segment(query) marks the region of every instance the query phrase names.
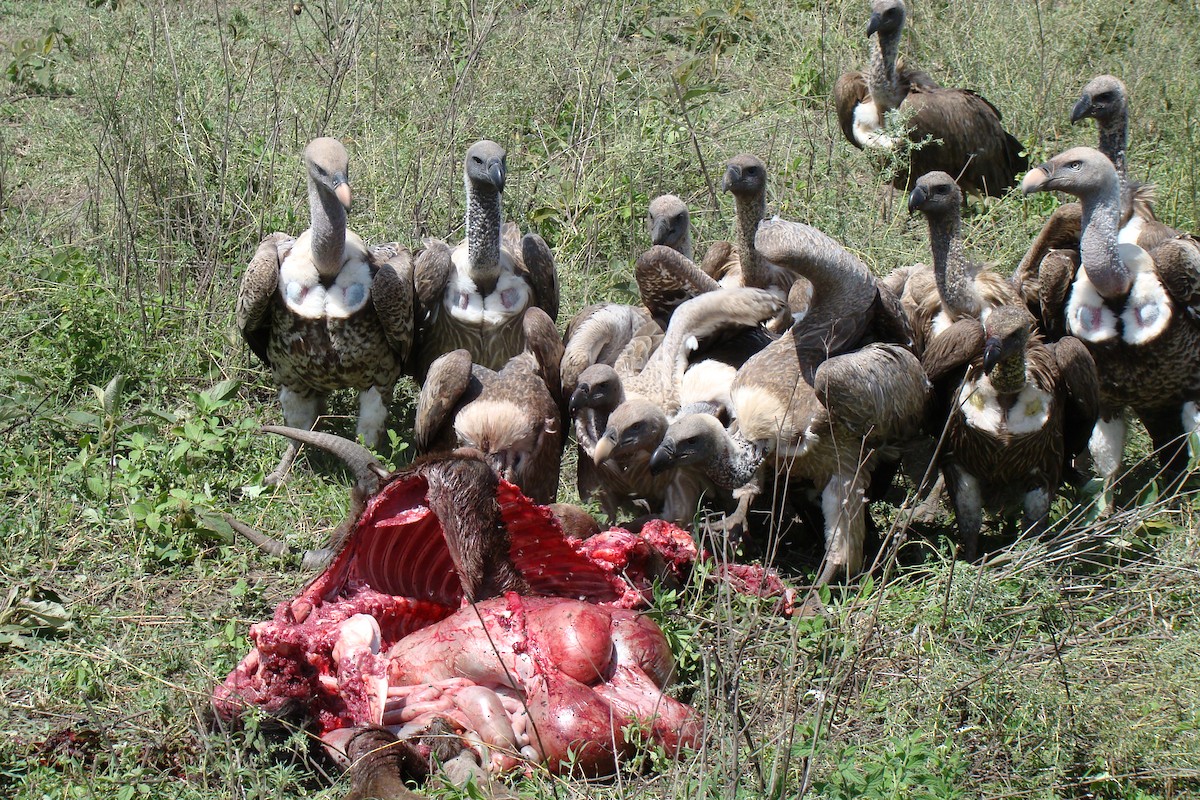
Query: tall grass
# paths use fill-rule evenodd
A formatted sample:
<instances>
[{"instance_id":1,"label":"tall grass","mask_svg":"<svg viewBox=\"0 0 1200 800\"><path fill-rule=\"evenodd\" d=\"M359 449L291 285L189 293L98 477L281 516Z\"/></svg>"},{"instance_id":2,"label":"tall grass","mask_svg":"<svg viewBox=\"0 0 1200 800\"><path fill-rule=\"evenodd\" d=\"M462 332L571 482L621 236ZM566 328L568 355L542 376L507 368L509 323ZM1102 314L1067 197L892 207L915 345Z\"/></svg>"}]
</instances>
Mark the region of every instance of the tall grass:
<instances>
[{"instance_id":1,"label":"tall grass","mask_svg":"<svg viewBox=\"0 0 1200 800\"><path fill-rule=\"evenodd\" d=\"M276 416L271 386L232 331L233 294L245 262L263 234L307 225L300 151L313 135L336 135L348 144L356 199L351 224L370 241L460 236L462 223L461 157L472 140L491 137L509 150L505 215L542 234L555 250L563 286L563 319L588 301L631 298L632 260L644 247L647 200L669 190L689 201L700 246L731 235L732 201L718 192L725 160L752 151L768 162L771 210L826 230L880 271L928 258L924 228L881 183L878 164L842 140L827 94L839 74L866 62L865 1L755 0L544 2L321 0L189 3L0 1L0 61L9 60L0 110L0 255L10 265L0 289L0 482L6 503L0 511L0 794L17 797L337 797L304 732L282 733L254 720L242 731L209 730L206 694L247 649L246 630L306 580L291 564L248 551L211 517L227 508L301 547L318 544L346 510L336 471L318 461L281 489L263 493L258 482L279 451L253 431ZM828 616L788 621L761 603L697 584L658 603L682 657L681 692L705 714L709 733L700 752L673 764L652 751L604 785L526 777L517 790L530 797L1186 797L1200 793L1195 518L1191 496L1166 501L1133 491L1129 509L1097 522L1061 506L1064 535L1055 546L1023 542L980 565L955 564L946 530L904 529L874 575L831 594ZM1200 227L1196 161L1200 39L1195 4L1141 0L1019 0L1013 3L912 1L904 54L946 84L976 88L997 105L1034 160L1096 138L1093 127L1066 122L1078 89L1100 71L1121 75L1132 93L1131 172L1157 184L1162 218L1187 231ZM1008 270L1015 264L1055 201L1012 196L970 206L967 250Z\"/></svg>"}]
</instances>

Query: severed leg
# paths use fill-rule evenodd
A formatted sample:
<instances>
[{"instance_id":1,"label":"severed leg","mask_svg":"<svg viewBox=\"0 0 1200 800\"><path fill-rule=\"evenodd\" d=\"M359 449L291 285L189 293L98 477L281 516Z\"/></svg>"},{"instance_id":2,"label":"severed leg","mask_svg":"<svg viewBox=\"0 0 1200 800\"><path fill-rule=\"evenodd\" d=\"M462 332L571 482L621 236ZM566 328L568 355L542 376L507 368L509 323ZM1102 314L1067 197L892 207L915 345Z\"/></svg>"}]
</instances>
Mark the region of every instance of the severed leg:
<instances>
[{"instance_id":1,"label":"severed leg","mask_svg":"<svg viewBox=\"0 0 1200 800\"><path fill-rule=\"evenodd\" d=\"M280 401L285 422L288 427L311 430L324 407L324 395L299 392L283 386L280 391ZM264 484L270 486L282 483L292 466L298 453L298 444L290 439L287 448L276 468L264 478Z\"/></svg>"}]
</instances>

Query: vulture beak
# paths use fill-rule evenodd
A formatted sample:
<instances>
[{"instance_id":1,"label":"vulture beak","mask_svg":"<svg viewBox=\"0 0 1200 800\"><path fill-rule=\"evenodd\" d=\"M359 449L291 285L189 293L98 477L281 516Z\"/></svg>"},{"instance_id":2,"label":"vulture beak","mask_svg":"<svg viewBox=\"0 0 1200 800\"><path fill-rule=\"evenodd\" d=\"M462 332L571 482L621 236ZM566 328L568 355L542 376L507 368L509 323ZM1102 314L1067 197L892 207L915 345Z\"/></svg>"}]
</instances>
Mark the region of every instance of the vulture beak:
<instances>
[{"instance_id":1,"label":"vulture beak","mask_svg":"<svg viewBox=\"0 0 1200 800\"><path fill-rule=\"evenodd\" d=\"M590 390L588 386L584 385L580 385L573 391L569 400L568 407L569 412L573 418L584 405L584 401Z\"/></svg>"},{"instance_id":2,"label":"vulture beak","mask_svg":"<svg viewBox=\"0 0 1200 800\"><path fill-rule=\"evenodd\" d=\"M656 220L650 231L650 237L652 245L664 245L671 231L670 220L661 218Z\"/></svg>"},{"instance_id":3,"label":"vulture beak","mask_svg":"<svg viewBox=\"0 0 1200 800\"><path fill-rule=\"evenodd\" d=\"M351 208L352 202L351 188L347 179L343 174L335 174L332 179L335 195L339 201L348 212Z\"/></svg>"},{"instance_id":4,"label":"vulture beak","mask_svg":"<svg viewBox=\"0 0 1200 800\"><path fill-rule=\"evenodd\" d=\"M983 354L983 365L985 373L991 374L991 372L1001 359L1002 351L1002 344L1000 339L996 337L988 337L985 342Z\"/></svg>"},{"instance_id":5,"label":"vulture beak","mask_svg":"<svg viewBox=\"0 0 1200 800\"><path fill-rule=\"evenodd\" d=\"M735 165L730 165L725 173L722 184L722 192L729 192L734 184L741 179L741 169Z\"/></svg>"},{"instance_id":6,"label":"vulture beak","mask_svg":"<svg viewBox=\"0 0 1200 800\"><path fill-rule=\"evenodd\" d=\"M608 458L615 448L615 432L612 436L608 430L597 443L593 457L593 461L596 466L601 465Z\"/></svg>"},{"instance_id":7,"label":"vulture beak","mask_svg":"<svg viewBox=\"0 0 1200 800\"><path fill-rule=\"evenodd\" d=\"M1092 109L1091 97L1085 93L1077 102L1072 109L1070 120L1071 124L1075 124L1089 115Z\"/></svg>"},{"instance_id":8,"label":"vulture beak","mask_svg":"<svg viewBox=\"0 0 1200 800\"><path fill-rule=\"evenodd\" d=\"M1022 193L1026 195L1040 191L1045 189L1053 173L1053 166L1048 162L1028 171L1022 181L1021 186Z\"/></svg>"},{"instance_id":9,"label":"vulture beak","mask_svg":"<svg viewBox=\"0 0 1200 800\"><path fill-rule=\"evenodd\" d=\"M665 439L653 453L649 462L649 467L652 474L657 475L672 467L674 458L674 444L670 441Z\"/></svg>"},{"instance_id":10,"label":"vulture beak","mask_svg":"<svg viewBox=\"0 0 1200 800\"><path fill-rule=\"evenodd\" d=\"M501 159L493 159L487 166L487 173L492 183L498 192L503 192L506 180L506 172L505 165Z\"/></svg>"},{"instance_id":11,"label":"vulture beak","mask_svg":"<svg viewBox=\"0 0 1200 800\"><path fill-rule=\"evenodd\" d=\"M917 186L912 191L908 200L908 211L912 213L919 209L928 198L928 194L923 186Z\"/></svg>"},{"instance_id":12,"label":"vulture beak","mask_svg":"<svg viewBox=\"0 0 1200 800\"><path fill-rule=\"evenodd\" d=\"M878 13L873 13L869 19L866 31L866 34L868 38L873 35L878 31L882 21L882 16Z\"/></svg>"}]
</instances>

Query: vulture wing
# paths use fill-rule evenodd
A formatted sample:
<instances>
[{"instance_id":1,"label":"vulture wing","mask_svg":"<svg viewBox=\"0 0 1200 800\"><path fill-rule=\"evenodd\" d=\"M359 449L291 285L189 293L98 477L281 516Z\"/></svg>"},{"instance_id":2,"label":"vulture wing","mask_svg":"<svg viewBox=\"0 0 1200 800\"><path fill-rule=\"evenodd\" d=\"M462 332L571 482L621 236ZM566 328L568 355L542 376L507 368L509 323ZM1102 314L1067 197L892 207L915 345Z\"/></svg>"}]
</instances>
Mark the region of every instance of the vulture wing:
<instances>
[{"instance_id":1,"label":"vulture wing","mask_svg":"<svg viewBox=\"0 0 1200 800\"><path fill-rule=\"evenodd\" d=\"M535 305L543 310L553 323L558 318L560 293L558 279L552 253L542 237L535 233L528 233L520 240L520 252L525 276L533 290L535 297Z\"/></svg>"},{"instance_id":2,"label":"vulture wing","mask_svg":"<svg viewBox=\"0 0 1200 800\"><path fill-rule=\"evenodd\" d=\"M1161 244L1153 250L1152 257L1159 276L1165 288L1179 307L1183 308L1193 321L1200 320L1200 240L1190 235L1180 235Z\"/></svg>"},{"instance_id":3,"label":"vulture wing","mask_svg":"<svg viewBox=\"0 0 1200 800\"><path fill-rule=\"evenodd\" d=\"M721 287L716 280L703 272L689 259L674 249L661 245L654 245L637 259L635 274L641 298L653 317L665 329L673 313L680 304L700 294L716 290Z\"/></svg>"},{"instance_id":4,"label":"vulture wing","mask_svg":"<svg viewBox=\"0 0 1200 800\"><path fill-rule=\"evenodd\" d=\"M435 239L426 239L424 243L425 247L417 256L413 270L414 293L416 318L421 325L428 322L435 314L444 297L452 267L451 248L446 242Z\"/></svg>"},{"instance_id":5,"label":"vulture wing","mask_svg":"<svg viewBox=\"0 0 1200 800\"><path fill-rule=\"evenodd\" d=\"M422 455L437 448L453 420L453 414L463 400L472 379L472 360L469 350L459 349L441 356L432 363L420 393L415 414L414 433L417 452Z\"/></svg>"},{"instance_id":6,"label":"vulture wing","mask_svg":"<svg viewBox=\"0 0 1200 800\"><path fill-rule=\"evenodd\" d=\"M857 148L862 149L862 145L856 140L853 128L855 111L858 105L870 96L865 77L861 71L851 71L842 74L835 84L833 91L834 102L839 124L846 139Z\"/></svg>"},{"instance_id":7,"label":"vulture wing","mask_svg":"<svg viewBox=\"0 0 1200 800\"><path fill-rule=\"evenodd\" d=\"M565 404L560 377L560 366L564 351L563 343L549 315L539 307L533 306L526 310L523 319L523 328L526 341L526 351L532 354L537 363L540 376L557 404L565 409Z\"/></svg>"},{"instance_id":8,"label":"vulture wing","mask_svg":"<svg viewBox=\"0 0 1200 800\"><path fill-rule=\"evenodd\" d=\"M906 348L892 344L870 344L859 350L828 359L819 366L814 375L813 388L833 421L863 436L870 435L877 440L911 436L917 432L923 419L930 392L929 383L918 360Z\"/></svg>"},{"instance_id":9,"label":"vulture wing","mask_svg":"<svg viewBox=\"0 0 1200 800\"><path fill-rule=\"evenodd\" d=\"M397 355L401 363L405 362L412 348L414 336L414 304L413 259L408 249L396 243L372 248L371 253L376 269L371 288L371 298L389 346Z\"/></svg>"},{"instance_id":10,"label":"vulture wing","mask_svg":"<svg viewBox=\"0 0 1200 800\"><path fill-rule=\"evenodd\" d=\"M1064 404L1063 428L1064 438L1064 457L1068 466L1075 457L1086 449L1099 413L1099 380L1094 360L1082 342L1072 336L1065 336L1056 342L1046 345L1052 350L1059 375L1059 388Z\"/></svg>"},{"instance_id":11,"label":"vulture wing","mask_svg":"<svg viewBox=\"0 0 1200 800\"><path fill-rule=\"evenodd\" d=\"M282 233L274 233L264 239L257 248L243 275L236 304L236 323L243 337L252 351L266 366L271 367L268 351L268 343L270 335L271 311L278 286L281 244L291 241L291 237Z\"/></svg>"}]
</instances>

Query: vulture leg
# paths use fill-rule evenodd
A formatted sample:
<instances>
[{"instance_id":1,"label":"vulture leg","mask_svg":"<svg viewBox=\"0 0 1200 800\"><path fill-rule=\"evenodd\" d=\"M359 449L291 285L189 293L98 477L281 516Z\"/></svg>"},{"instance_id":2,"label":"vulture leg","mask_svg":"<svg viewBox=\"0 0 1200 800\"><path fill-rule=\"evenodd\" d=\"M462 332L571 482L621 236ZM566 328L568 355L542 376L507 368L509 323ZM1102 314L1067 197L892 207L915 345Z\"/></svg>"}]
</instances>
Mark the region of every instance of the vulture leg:
<instances>
[{"instance_id":1,"label":"vulture leg","mask_svg":"<svg viewBox=\"0 0 1200 800\"><path fill-rule=\"evenodd\" d=\"M1165 482L1173 484L1180 476L1186 473L1189 462L1189 435L1194 429L1194 425L1188 425L1185 420L1187 403L1182 414L1177 408L1150 415L1143 415L1141 419L1153 443Z\"/></svg>"},{"instance_id":2,"label":"vulture leg","mask_svg":"<svg viewBox=\"0 0 1200 800\"><path fill-rule=\"evenodd\" d=\"M860 471L850 475L833 475L822 491L822 507L825 519L826 550L823 569L816 583L817 587L826 585L842 571L853 576L862 566L865 532L865 489L870 477Z\"/></svg>"},{"instance_id":3,"label":"vulture leg","mask_svg":"<svg viewBox=\"0 0 1200 800\"><path fill-rule=\"evenodd\" d=\"M1122 412L1101 413L1087 445L1096 469L1104 480L1106 491L1109 490L1118 476L1127 433L1127 424Z\"/></svg>"},{"instance_id":4,"label":"vulture leg","mask_svg":"<svg viewBox=\"0 0 1200 800\"><path fill-rule=\"evenodd\" d=\"M956 524L960 535L962 557L968 561L974 561L978 555L979 539L982 526L982 497L978 479L955 465L946 468L946 482L955 510Z\"/></svg>"},{"instance_id":5,"label":"vulture leg","mask_svg":"<svg viewBox=\"0 0 1200 800\"><path fill-rule=\"evenodd\" d=\"M751 505L761 492L760 481L760 476L756 475L752 482L734 491L733 495L738 501L736 509L719 521L714 523L713 527L724 533L729 546L735 546L739 543L747 528L749 511Z\"/></svg>"},{"instance_id":6,"label":"vulture leg","mask_svg":"<svg viewBox=\"0 0 1200 800\"><path fill-rule=\"evenodd\" d=\"M310 430L315 424L318 417L322 412L324 404L324 396L320 394L306 394L284 387L280 391L280 400L286 427ZM264 478L264 484L270 486L282 483L292 466L298 453L298 444L290 439L287 448L277 467Z\"/></svg>"},{"instance_id":7,"label":"vulture leg","mask_svg":"<svg viewBox=\"0 0 1200 800\"><path fill-rule=\"evenodd\" d=\"M1051 501L1054 493L1050 487L1041 486L1030 491L1024 496L1023 505L1023 511L1024 535L1033 536L1041 539L1045 537L1048 529L1048 520Z\"/></svg>"},{"instance_id":8,"label":"vulture leg","mask_svg":"<svg viewBox=\"0 0 1200 800\"><path fill-rule=\"evenodd\" d=\"M386 386L374 386L359 394L359 414L357 426L357 435L369 448L378 449L382 442L385 429L389 405L392 395L392 387Z\"/></svg>"}]
</instances>

